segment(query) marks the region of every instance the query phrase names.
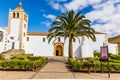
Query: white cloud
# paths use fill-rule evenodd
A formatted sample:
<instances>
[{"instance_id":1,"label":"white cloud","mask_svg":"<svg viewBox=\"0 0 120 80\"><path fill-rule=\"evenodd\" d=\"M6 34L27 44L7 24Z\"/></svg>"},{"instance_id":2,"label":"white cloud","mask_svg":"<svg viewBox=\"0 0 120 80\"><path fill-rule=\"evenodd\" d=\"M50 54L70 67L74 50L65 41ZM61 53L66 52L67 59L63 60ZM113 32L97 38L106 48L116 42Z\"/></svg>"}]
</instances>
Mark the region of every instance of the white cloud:
<instances>
[{"instance_id":1,"label":"white cloud","mask_svg":"<svg viewBox=\"0 0 120 80\"><path fill-rule=\"evenodd\" d=\"M103 22L101 23L96 23L93 25L92 26L96 31L100 31L101 32L106 33L110 36L112 36L119 35L120 33L120 26L119 28L120 24L120 4L118 4L115 6L113 5L117 3L115 2L117 1L111 0L107 0L106 2L92 6L94 7L92 8L96 9L86 14L86 17L92 21L93 22L98 21L99 22ZM120 2L120 0L118 1L117 2ZM105 24L102 24L103 23Z\"/></svg>"},{"instance_id":2,"label":"white cloud","mask_svg":"<svg viewBox=\"0 0 120 80\"><path fill-rule=\"evenodd\" d=\"M40 12L45 12L45 10L41 9Z\"/></svg>"},{"instance_id":3,"label":"white cloud","mask_svg":"<svg viewBox=\"0 0 120 80\"><path fill-rule=\"evenodd\" d=\"M51 0L49 2L49 3L53 9L62 11L63 12L67 11L68 9L68 11L72 9L76 11L79 10L81 10L86 7L90 5L91 5L93 9L94 10L85 14L86 18L90 19L94 24L91 26L97 31L99 31L104 33L108 33L109 36L112 36L120 34L120 26L119 28L120 24L120 4L117 3L120 3L120 0L72 0L67 3L66 1L68 0ZM62 2L61 1L65 1L64 2L63 4L59 4Z\"/></svg>"},{"instance_id":4,"label":"white cloud","mask_svg":"<svg viewBox=\"0 0 120 80\"><path fill-rule=\"evenodd\" d=\"M66 2L68 0L49 0L47 1L58 2Z\"/></svg>"},{"instance_id":5,"label":"white cloud","mask_svg":"<svg viewBox=\"0 0 120 80\"><path fill-rule=\"evenodd\" d=\"M65 12L66 10L64 6L63 7L63 3L64 3L68 0L46 0L48 1L50 6L55 10L60 10L61 12ZM62 3L62 4L61 5L61 3Z\"/></svg>"},{"instance_id":6,"label":"white cloud","mask_svg":"<svg viewBox=\"0 0 120 80\"><path fill-rule=\"evenodd\" d=\"M44 14L43 16L46 18L53 20L52 21L56 19L56 16L51 14L48 15Z\"/></svg>"},{"instance_id":7,"label":"white cloud","mask_svg":"<svg viewBox=\"0 0 120 80\"><path fill-rule=\"evenodd\" d=\"M55 10L59 10L60 6L57 2L56 4L53 4L52 6Z\"/></svg>"},{"instance_id":8,"label":"white cloud","mask_svg":"<svg viewBox=\"0 0 120 80\"><path fill-rule=\"evenodd\" d=\"M87 3L93 5L96 4L101 3L102 0L86 0L89 2Z\"/></svg>"},{"instance_id":9,"label":"white cloud","mask_svg":"<svg viewBox=\"0 0 120 80\"><path fill-rule=\"evenodd\" d=\"M48 27L52 26L50 25L52 24L48 21L44 22L41 22L41 24L43 24L47 26Z\"/></svg>"},{"instance_id":10,"label":"white cloud","mask_svg":"<svg viewBox=\"0 0 120 80\"><path fill-rule=\"evenodd\" d=\"M67 3L64 4L64 7L68 9L66 10L71 10L72 9L76 11L77 10L82 9L88 6L88 5L92 5L97 4L102 2L102 0L72 0L71 2Z\"/></svg>"},{"instance_id":11,"label":"white cloud","mask_svg":"<svg viewBox=\"0 0 120 80\"><path fill-rule=\"evenodd\" d=\"M51 20L52 21L54 21L56 18L56 16L51 14L48 15L44 14L43 15L44 17ZM41 24L43 24L47 26L48 27L52 26L51 25L51 22L49 21L44 21L46 22L41 22Z\"/></svg>"},{"instance_id":12,"label":"white cloud","mask_svg":"<svg viewBox=\"0 0 120 80\"><path fill-rule=\"evenodd\" d=\"M8 27L0 27L0 31L5 31L7 28Z\"/></svg>"},{"instance_id":13,"label":"white cloud","mask_svg":"<svg viewBox=\"0 0 120 80\"><path fill-rule=\"evenodd\" d=\"M81 8L87 6L87 0L81 0L83 1L78 0L80 1L76 0L72 0L71 2L67 3L64 4L65 8L67 8L69 10L74 9L72 10L77 10L80 9L78 8L83 9Z\"/></svg>"},{"instance_id":14,"label":"white cloud","mask_svg":"<svg viewBox=\"0 0 120 80\"><path fill-rule=\"evenodd\" d=\"M112 16L115 14L116 10L114 6L112 5L108 5L110 6L107 6L99 10L100 9L97 9L93 11L86 14L86 17L93 21L98 20L105 23L106 22L111 21L110 17L111 19L111 15Z\"/></svg>"},{"instance_id":15,"label":"white cloud","mask_svg":"<svg viewBox=\"0 0 120 80\"><path fill-rule=\"evenodd\" d=\"M53 9L57 10L61 10L63 8L61 4L59 3L64 2L66 2L68 0L49 0L49 4Z\"/></svg>"}]
</instances>

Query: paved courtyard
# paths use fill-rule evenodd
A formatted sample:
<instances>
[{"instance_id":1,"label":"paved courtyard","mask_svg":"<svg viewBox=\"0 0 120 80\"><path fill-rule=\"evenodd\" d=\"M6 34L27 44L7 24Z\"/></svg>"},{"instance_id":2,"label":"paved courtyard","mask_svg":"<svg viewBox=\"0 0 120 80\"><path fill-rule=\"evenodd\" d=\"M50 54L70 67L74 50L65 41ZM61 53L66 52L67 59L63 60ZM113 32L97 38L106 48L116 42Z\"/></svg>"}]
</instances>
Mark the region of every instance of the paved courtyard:
<instances>
[{"instance_id":1,"label":"paved courtyard","mask_svg":"<svg viewBox=\"0 0 120 80\"><path fill-rule=\"evenodd\" d=\"M78 80L120 80L120 73L111 73L111 77L110 79L108 78L108 74L106 73L100 74L102 73L92 73L88 74L90 73L73 72L68 68L67 67L66 61L65 58L61 57L49 57L48 60L49 58L48 62L41 70L37 71L0 71L0 79L5 80L32 80L47 79L65 79L69 80L70 79L75 80L79 79Z\"/></svg>"}]
</instances>

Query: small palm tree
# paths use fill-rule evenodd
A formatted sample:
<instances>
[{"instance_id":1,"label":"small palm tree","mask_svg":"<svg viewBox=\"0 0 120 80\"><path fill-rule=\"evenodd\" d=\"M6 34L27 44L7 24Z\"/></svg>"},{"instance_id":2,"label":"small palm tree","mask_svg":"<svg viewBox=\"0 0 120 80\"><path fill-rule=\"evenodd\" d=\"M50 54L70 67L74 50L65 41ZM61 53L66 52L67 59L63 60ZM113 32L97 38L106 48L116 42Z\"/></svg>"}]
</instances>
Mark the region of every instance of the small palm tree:
<instances>
[{"instance_id":1,"label":"small palm tree","mask_svg":"<svg viewBox=\"0 0 120 80\"><path fill-rule=\"evenodd\" d=\"M78 12L75 14L76 13L72 10L69 10L71 11L62 14L61 16L57 16L57 18L54 22L53 20L52 26L53 27L49 29L49 35L47 36L48 40L49 43L53 37L54 38L56 39L54 41L61 37L65 37L64 38L65 41L68 37L69 41L69 50L68 48L69 52L68 50L69 54L69 58L73 58L73 45L72 47L73 40L78 39L79 43L80 41L79 36L85 36L92 39L94 41L96 39L94 33L95 33L94 29L90 27L90 25L91 21L87 19L86 20L84 15L83 17L80 12Z\"/></svg>"}]
</instances>

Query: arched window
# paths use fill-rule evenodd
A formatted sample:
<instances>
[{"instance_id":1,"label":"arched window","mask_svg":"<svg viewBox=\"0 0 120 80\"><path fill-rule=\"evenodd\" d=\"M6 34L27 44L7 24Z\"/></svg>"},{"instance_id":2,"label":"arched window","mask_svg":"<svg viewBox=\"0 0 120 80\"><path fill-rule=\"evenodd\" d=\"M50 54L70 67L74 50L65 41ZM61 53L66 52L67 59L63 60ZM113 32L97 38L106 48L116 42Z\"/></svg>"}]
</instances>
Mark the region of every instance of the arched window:
<instances>
[{"instance_id":1,"label":"arched window","mask_svg":"<svg viewBox=\"0 0 120 80\"><path fill-rule=\"evenodd\" d=\"M15 18L15 13L13 13L13 18Z\"/></svg>"},{"instance_id":2,"label":"arched window","mask_svg":"<svg viewBox=\"0 0 120 80\"><path fill-rule=\"evenodd\" d=\"M19 18L19 13L17 13L17 18Z\"/></svg>"}]
</instances>

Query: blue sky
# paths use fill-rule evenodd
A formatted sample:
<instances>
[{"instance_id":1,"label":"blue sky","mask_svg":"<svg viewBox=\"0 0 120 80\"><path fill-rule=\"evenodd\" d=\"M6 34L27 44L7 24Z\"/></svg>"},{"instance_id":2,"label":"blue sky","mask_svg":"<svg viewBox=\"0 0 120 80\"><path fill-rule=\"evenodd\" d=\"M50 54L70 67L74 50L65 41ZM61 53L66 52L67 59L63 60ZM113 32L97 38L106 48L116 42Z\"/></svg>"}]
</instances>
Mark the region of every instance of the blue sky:
<instances>
[{"instance_id":1,"label":"blue sky","mask_svg":"<svg viewBox=\"0 0 120 80\"><path fill-rule=\"evenodd\" d=\"M84 16L92 21L91 26L92 27L97 31L106 33L110 36L115 36L120 34L120 0L1 0L0 3L0 27L7 27L8 23L8 13L9 9L14 9L18 6L19 2L22 2L22 7L23 5L24 10L29 16L28 31L31 32L47 32L50 27L51 27L50 24L55 20L56 16L60 15L64 12L68 11L72 9L77 12L77 11L81 11Z\"/></svg>"}]
</instances>

